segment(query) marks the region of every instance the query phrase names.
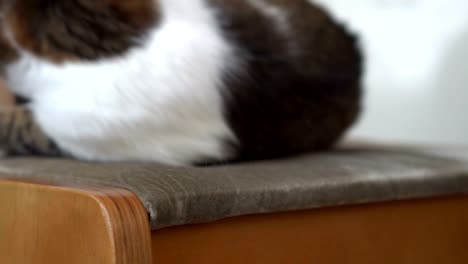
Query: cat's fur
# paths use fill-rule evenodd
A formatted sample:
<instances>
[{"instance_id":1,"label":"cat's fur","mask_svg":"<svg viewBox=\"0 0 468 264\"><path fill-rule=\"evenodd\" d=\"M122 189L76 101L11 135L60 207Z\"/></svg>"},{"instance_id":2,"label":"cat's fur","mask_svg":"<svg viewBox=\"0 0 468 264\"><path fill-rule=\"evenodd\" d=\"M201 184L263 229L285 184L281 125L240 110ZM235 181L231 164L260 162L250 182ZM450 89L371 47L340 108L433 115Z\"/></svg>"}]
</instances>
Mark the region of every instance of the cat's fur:
<instances>
[{"instance_id":1,"label":"cat's fur","mask_svg":"<svg viewBox=\"0 0 468 264\"><path fill-rule=\"evenodd\" d=\"M236 160L264 159L323 149L332 146L357 118L360 108L361 57L354 37L334 21L321 9L303 0L3 0L2 41L0 37L0 59L7 83L16 94L29 99L28 109L17 110L32 113L24 126L33 132L20 139L16 135L23 129L10 129L5 120L0 120L0 131L4 130L4 147L11 153L63 154L86 160L107 161L151 161L177 165Z\"/></svg>"}]
</instances>

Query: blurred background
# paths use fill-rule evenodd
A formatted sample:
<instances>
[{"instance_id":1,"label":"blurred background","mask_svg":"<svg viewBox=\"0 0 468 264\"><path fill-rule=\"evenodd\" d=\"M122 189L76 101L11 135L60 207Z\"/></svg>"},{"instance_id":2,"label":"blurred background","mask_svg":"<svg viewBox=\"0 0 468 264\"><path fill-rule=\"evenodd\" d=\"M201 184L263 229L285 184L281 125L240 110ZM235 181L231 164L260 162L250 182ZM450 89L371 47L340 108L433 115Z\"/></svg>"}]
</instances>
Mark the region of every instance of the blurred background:
<instances>
[{"instance_id":1,"label":"blurred background","mask_svg":"<svg viewBox=\"0 0 468 264\"><path fill-rule=\"evenodd\" d=\"M367 54L367 71L365 79L366 95L366 107L364 115L352 133L353 136L390 141L441 144L468 144L468 0L316 0L333 13L336 18L347 24L349 28L361 36L362 45Z\"/></svg>"}]
</instances>

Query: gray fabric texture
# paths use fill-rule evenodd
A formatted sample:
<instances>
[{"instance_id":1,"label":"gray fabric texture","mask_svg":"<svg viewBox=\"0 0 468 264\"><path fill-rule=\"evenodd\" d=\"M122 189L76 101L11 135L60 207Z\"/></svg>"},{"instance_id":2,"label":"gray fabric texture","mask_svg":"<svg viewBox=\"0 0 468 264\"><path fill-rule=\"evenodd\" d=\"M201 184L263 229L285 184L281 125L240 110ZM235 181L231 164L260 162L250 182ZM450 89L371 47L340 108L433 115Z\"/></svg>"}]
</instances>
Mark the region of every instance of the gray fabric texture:
<instances>
[{"instance_id":1,"label":"gray fabric texture","mask_svg":"<svg viewBox=\"0 0 468 264\"><path fill-rule=\"evenodd\" d=\"M0 161L0 177L31 178L62 181L86 185L124 188L137 194L149 212L152 228L157 229L178 225L208 222L233 216L318 208L336 206L442 196L468 193L468 149L434 149L428 150L407 148L403 149L367 146L363 147L343 147L334 151L279 160L196 168L178 168L147 164L99 164L60 159L45 159L25 158L5 159Z\"/></svg>"}]
</instances>

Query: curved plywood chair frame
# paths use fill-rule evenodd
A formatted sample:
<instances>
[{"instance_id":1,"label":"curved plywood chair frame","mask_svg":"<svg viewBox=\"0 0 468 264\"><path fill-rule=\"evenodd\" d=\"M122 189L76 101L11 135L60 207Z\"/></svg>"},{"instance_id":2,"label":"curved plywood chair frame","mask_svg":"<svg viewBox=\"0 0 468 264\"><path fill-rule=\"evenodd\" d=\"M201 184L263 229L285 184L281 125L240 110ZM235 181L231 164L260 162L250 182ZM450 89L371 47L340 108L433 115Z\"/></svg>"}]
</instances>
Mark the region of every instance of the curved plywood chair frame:
<instances>
[{"instance_id":1,"label":"curved plywood chair frame","mask_svg":"<svg viewBox=\"0 0 468 264\"><path fill-rule=\"evenodd\" d=\"M183 226L150 231L147 213L138 198L131 192L119 189L74 187L40 183L0 180L0 263L17 264L56 264L60 263L81 264L160 264L199 263L203 264L220 263L293 263L297 264L320 263L340 264L344 263L417 264L434 264L439 263L462 264L468 263L468 197L464 196L341 207L295 212L237 217L207 224Z\"/></svg>"}]
</instances>

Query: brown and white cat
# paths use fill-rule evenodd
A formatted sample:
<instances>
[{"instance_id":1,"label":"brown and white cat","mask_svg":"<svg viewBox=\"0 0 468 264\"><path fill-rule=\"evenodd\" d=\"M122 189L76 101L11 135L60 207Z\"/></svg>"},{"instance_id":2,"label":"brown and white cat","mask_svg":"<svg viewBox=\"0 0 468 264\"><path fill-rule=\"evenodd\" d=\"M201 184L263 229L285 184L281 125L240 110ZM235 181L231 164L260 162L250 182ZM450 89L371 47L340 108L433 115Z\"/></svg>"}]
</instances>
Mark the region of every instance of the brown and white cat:
<instances>
[{"instance_id":1,"label":"brown and white cat","mask_svg":"<svg viewBox=\"0 0 468 264\"><path fill-rule=\"evenodd\" d=\"M325 11L305 0L0 0L1 10L0 66L8 85L14 93L28 100L26 105L0 111L0 141L4 150L11 154L65 155L91 161L138 161L182 165L228 161L266 159L328 148L338 140L356 119L360 111L362 62L356 39L327 15Z\"/></svg>"}]
</instances>

